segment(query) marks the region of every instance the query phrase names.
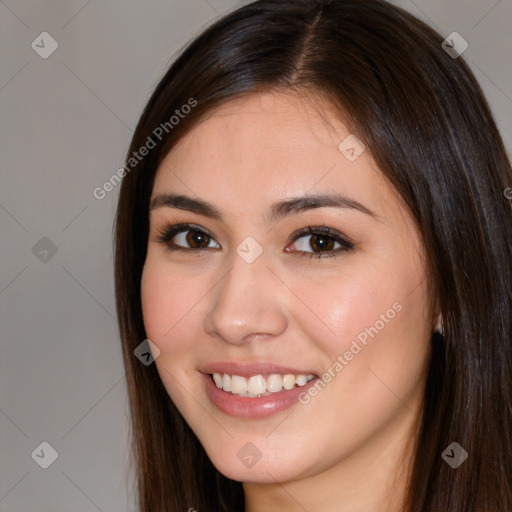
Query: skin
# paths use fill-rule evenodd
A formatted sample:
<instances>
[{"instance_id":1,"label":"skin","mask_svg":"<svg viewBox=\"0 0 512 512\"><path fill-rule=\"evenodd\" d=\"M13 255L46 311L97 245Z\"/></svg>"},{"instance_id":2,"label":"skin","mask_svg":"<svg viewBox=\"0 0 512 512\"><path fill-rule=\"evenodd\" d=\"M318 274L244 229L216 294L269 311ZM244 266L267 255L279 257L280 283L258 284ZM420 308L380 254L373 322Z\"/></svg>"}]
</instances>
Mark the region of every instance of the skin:
<instances>
[{"instance_id":1,"label":"skin","mask_svg":"<svg viewBox=\"0 0 512 512\"><path fill-rule=\"evenodd\" d=\"M150 211L150 231L141 287L144 320L147 336L161 351L155 362L165 388L219 471L228 477L243 482L247 512L305 510L359 512L394 510L402 498L418 414L424 390L432 325L422 245L413 220L366 150L352 163L337 147L351 132L323 99L310 95L273 92L233 100L214 110L173 148L157 170L152 197L173 192L206 200L222 211L222 221L180 209L163 206ZM269 361L322 376L365 328L370 327L397 302L402 308L307 405L300 404L264 419L233 418L217 409L208 398L198 368L215 361ZM313 193L344 193L375 213L376 217L351 208L324 207L292 214L276 222L265 218L272 202ZM353 242L354 248L331 258L311 259L306 257L322 251L309 233L292 242L293 231L309 226L329 226ZM168 224L192 222L211 234L207 249L191 249L182 233L172 240L190 251L172 252L157 237ZM263 253L249 265L235 250L250 235L262 246ZM236 455L248 441L261 452L261 459L249 469Z\"/></svg>"}]
</instances>

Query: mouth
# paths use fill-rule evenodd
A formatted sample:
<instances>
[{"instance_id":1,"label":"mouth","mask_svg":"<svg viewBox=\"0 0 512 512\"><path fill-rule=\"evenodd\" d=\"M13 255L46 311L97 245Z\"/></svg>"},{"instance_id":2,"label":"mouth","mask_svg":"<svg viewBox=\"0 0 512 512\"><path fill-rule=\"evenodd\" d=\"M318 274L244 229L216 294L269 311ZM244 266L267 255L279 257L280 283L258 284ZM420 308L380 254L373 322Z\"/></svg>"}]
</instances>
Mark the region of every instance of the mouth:
<instances>
[{"instance_id":1,"label":"mouth","mask_svg":"<svg viewBox=\"0 0 512 512\"><path fill-rule=\"evenodd\" d=\"M271 396L276 393L282 393L289 390L302 387L316 377L312 374L307 375L301 374L280 374L254 375L247 378L240 375L223 374L215 372L210 377L218 389L238 396L256 398Z\"/></svg>"},{"instance_id":2,"label":"mouth","mask_svg":"<svg viewBox=\"0 0 512 512\"><path fill-rule=\"evenodd\" d=\"M320 379L317 375L275 365L259 364L252 364L246 365L231 363L221 363L202 368L200 374L204 382L206 393L211 403L220 411L231 416L254 419L269 416L289 408L297 404L304 393Z\"/></svg>"}]
</instances>

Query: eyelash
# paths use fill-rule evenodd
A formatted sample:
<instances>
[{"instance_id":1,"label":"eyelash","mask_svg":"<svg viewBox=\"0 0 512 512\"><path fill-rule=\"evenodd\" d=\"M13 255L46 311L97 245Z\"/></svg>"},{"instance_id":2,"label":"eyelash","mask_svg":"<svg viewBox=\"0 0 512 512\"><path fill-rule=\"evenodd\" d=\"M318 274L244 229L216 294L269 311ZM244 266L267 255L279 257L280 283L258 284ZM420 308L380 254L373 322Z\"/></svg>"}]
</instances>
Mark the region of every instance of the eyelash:
<instances>
[{"instance_id":1,"label":"eyelash","mask_svg":"<svg viewBox=\"0 0 512 512\"><path fill-rule=\"evenodd\" d=\"M307 235L320 235L327 236L340 244L342 247L326 252L322 252L318 253L301 251L292 251L302 253L300 256L318 259L337 257L339 253L350 251L354 249L354 245L343 237L340 233L324 225L322 226L308 226L297 231L292 234L290 244ZM208 232L196 225L187 223L172 225L166 225L157 234L156 242L165 244L170 251L182 252L193 251L204 251L212 248L184 248L175 244L171 241L174 236L180 233L191 231L196 231L206 236L210 239L215 240Z\"/></svg>"}]
</instances>

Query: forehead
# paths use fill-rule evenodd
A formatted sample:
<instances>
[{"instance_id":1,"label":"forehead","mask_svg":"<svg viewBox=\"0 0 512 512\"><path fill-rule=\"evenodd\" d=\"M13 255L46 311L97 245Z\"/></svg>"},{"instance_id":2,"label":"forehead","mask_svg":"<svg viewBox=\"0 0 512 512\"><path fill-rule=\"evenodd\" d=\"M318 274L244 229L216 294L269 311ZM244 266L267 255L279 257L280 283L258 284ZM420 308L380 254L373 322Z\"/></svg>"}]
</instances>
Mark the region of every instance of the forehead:
<instances>
[{"instance_id":1,"label":"forehead","mask_svg":"<svg viewBox=\"0 0 512 512\"><path fill-rule=\"evenodd\" d=\"M331 106L319 97L314 97L303 95L269 92L253 94L232 100L212 110L204 116L198 126L187 135L172 151L172 159L178 159L185 153L190 156L192 148L199 150L198 156L204 156L205 152L211 157L228 157L233 154L242 159L244 155L255 157L260 161L280 159L285 169L287 160L293 162L316 153L316 157L327 147L331 147L349 134L349 130L336 114Z\"/></svg>"},{"instance_id":2,"label":"forehead","mask_svg":"<svg viewBox=\"0 0 512 512\"><path fill-rule=\"evenodd\" d=\"M199 124L183 137L164 159L155 177L154 194L171 191L209 198L214 202L227 200L235 206L243 203L244 209L259 208L276 200L308 193L326 193L334 191L346 194L362 202L372 203L372 210L384 209L393 196L393 191L374 162L368 151L364 151L356 160L349 160L338 146L353 135L332 106L320 97L271 92L254 94L232 100L206 114Z\"/></svg>"}]
</instances>

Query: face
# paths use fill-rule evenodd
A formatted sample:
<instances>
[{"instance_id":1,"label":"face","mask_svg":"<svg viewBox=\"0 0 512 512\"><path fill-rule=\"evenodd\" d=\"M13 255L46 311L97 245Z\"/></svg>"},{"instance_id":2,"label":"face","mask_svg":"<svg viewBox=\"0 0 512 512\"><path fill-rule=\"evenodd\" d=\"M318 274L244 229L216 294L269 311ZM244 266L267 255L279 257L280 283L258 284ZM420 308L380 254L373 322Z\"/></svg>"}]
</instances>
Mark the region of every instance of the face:
<instances>
[{"instance_id":1,"label":"face","mask_svg":"<svg viewBox=\"0 0 512 512\"><path fill-rule=\"evenodd\" d=\"M331 108L317 97L270 93L233 100L213 111L172 149L157 170L152 197L148 248L141 286L145 334L161 352L155 362L164 387L218 469L232 479L252 483L282 482L336 473L350 460L359 462L361 468L409 435L423 394L431 325L422 245L415 224L371 158Z\"/></svg>"}]
</instances>

